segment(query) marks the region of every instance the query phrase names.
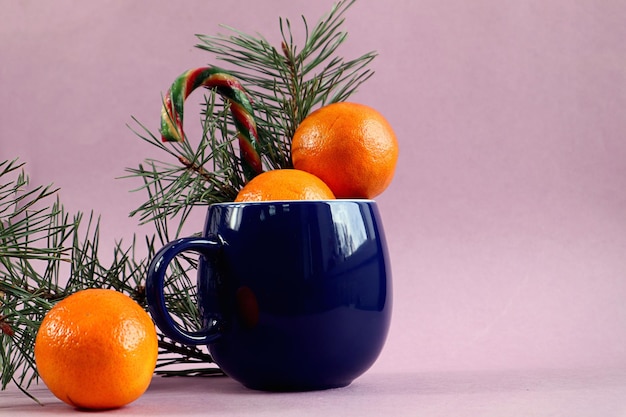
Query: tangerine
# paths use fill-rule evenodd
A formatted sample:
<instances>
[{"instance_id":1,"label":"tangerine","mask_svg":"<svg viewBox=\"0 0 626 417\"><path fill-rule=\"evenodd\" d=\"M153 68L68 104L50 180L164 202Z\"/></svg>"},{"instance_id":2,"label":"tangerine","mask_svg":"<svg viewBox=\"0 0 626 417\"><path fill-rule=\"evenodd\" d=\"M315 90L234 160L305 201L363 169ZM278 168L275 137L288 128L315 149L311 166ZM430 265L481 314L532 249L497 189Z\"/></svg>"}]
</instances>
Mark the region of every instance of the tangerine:
<instances>
[{"instance_id":1,"label":"tangerine","mask_svg":"<svg viewBox=\"0 0 626 417\"><path fill-rule=\"evenodd\" d=\"M294 168L306 171L317 176L328 185L337 198L372 198L382 193L392 181L398 156L398 143L394 132L388 121L376 110L363 104L344 102L338 102L319 108L307 116L297 128L292 139L292 160Z\"/></svg>"},{"instance_id":2,"label":"tangerine","mask_svg":"<svg viewBox=\"0 0 626 417\"><path fill-rule=\"evenodd\" d=\"M121 407L140 397L149 386L156 363L158 351L158 340L154 324L146 311L127 295L108 289L88 289L74 293L52 307L44 317L36 337L34 352L38 373L52 393L67 404L84 409L108 409Z\"/></svg>"},{"instance_id":3,"label":"tangerine","mask_svg":"<svg viewBox=\"0 0 626 417\"><path fill-rule=\"evenodd\" d=\"M261 173L248 182L239 192L234 202L259 201L286 200L321 200L336 199L330 188L320 179L312 174L300 170L292 169L277 169Z\"/></svg>"}]
</instances>

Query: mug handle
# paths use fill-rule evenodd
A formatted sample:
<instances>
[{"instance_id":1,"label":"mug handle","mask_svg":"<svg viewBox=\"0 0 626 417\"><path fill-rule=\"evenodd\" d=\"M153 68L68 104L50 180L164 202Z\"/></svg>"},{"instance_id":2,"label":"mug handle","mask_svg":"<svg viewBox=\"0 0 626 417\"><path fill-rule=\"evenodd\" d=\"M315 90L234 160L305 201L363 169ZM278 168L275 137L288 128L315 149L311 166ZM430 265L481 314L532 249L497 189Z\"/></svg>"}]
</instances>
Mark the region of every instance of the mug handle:
<instances>
[{"instance_id":1,"label":"mug handle","mask_svg":"<svg viewBox=\"0 0 626 417\"><path fill-rule=\"evenodd\" d=\"M178 325L169 312L166 306L164 291L164 283L167 267L176 256L184 252L196 252L205 258L208 263L212 263L221 245L220 241L205 238L189 237L175 240L167 244L157 252L149 265L146 282L146 297L149 311L159 329L170 338L183 344L194 345L211 344L221 336L219 322L198 331L189 331Z\"/></svg>"}]
</instances>

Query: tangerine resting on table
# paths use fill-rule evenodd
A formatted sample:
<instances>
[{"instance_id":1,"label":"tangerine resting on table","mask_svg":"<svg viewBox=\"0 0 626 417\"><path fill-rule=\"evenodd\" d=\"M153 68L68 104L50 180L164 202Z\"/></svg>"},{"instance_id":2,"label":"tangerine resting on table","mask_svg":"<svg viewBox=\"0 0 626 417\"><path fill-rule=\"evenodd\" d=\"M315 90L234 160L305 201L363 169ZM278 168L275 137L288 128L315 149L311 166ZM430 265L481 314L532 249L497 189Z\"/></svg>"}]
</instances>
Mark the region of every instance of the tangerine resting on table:
<instances>
[{"instance_id":1,"label":"tangerine resting on table","mask_svg":"<svg viewBox=\"0 0 626 417\"><path fill-rule=\"evenodd\" d=\"M365 105L348 102L340 102L325 106L309 114L297 128L292 141L292 160L294 168L309 172L317 176L328 185L337 198L372 198L382 193L389 185L393 177L398 156L398 146L395 134L389 123L377 110Z\"/></svg>"},{"instance_id":2,"label":"tangerine resting on table","mask_svg":"<svg viewBox=\"0 0 626 417\"><path fill-rule=\"evenodd\" d=\"M136 302L126 295L109 289L88 289L74 293L58 303L45 315L35 340L35 358L38 373L51 392L61 400L77 408L92 409L106 409L122 407L140 397L149 386L156 363L158 351L158 342L155 327L149 315Z\"/></svg>"},{"instance_id":3,"label":"tangerine resting on table","mask_svg":"<svg viewBox=\"0 0 626 417\"><path fill-rule=\"evenodd\" d=\"M322 180L311 174L300 170L292 169L277 169L259 174L246 184L239 192L235 200L236 202L255 201L306 200L324 200L335 199L335 197L330 189Z\"/></svg>"}]
</instances>

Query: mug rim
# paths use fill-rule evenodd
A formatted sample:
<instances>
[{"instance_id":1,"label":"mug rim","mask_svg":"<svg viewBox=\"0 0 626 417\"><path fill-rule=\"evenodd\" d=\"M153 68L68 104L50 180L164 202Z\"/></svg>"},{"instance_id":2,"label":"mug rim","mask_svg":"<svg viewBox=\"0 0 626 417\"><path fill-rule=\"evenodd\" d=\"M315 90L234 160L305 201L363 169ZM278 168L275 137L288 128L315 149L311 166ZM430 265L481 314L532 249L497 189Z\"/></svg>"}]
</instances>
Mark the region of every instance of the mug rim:
<instances>
[{"instance_id":1,"label":"mug rim","mask_svg":"<svg viewBox=\"0 0 626 417\"><path fill-rule=\"evenodd\" d=\"M237 206L282 204L308 204L331 203L335 204L344 202L349 203L364 203L369 204L377 202L373 199L359 198L339 198L335 199L304 200L275 200L253 201L236 202L236 201L213 203L208 206Z\"/></svg>"}]
</instances>

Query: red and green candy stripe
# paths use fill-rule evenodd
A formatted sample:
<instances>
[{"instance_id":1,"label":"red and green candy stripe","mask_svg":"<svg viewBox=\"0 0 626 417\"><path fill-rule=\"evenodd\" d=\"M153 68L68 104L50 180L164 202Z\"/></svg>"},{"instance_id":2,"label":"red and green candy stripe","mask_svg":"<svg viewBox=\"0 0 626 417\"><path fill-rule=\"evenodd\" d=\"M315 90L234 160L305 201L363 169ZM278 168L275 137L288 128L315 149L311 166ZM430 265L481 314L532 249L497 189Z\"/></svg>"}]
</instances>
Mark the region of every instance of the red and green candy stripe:
<instances>
[{"instance_id":1,"label":"red and green candy stripe","mask_svg":"<svg viewBox=\"0 0 626 417\"><path fill-rule=\"evenodd\" d=\"M259 148L259 142L257 129L252 107L247 95L239 81L231 75L216 67L203 67L189 70L182 74L175 80L170 89L165 95L161 115L161 133L163 142L180 142L184 141L183 121L184 101L198 87L214 88L224 99L228 101L238 135L238 139L244 173L249 180L263 171Z\"/></svg>"}]
</instances>

